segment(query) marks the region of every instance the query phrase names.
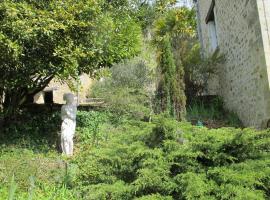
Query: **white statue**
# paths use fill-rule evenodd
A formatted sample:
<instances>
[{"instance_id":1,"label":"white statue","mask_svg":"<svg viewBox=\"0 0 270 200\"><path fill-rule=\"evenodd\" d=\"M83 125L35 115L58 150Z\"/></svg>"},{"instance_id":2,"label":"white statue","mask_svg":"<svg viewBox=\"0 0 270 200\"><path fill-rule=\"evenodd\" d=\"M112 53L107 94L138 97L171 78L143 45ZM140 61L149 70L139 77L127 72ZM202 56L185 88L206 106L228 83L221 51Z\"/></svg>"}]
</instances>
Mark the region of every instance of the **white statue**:
<instances>
[{"instance_id":1,"label":"white statue","mask_svg":"<svg viewBox=\"0 0 270 200\"><path fill-rule=\"evenodd\" d=\"M74 95L70 93L66 93L68 94L64 94L63 98L66 102L66 104L62 106L61 111L62 124L61 129L61 146L63 154L65 154L69 156L73 155L73 138L75 133L76 123L76 118L77 106L75 103L74 99Z\"/></svg>"}]
</instances>

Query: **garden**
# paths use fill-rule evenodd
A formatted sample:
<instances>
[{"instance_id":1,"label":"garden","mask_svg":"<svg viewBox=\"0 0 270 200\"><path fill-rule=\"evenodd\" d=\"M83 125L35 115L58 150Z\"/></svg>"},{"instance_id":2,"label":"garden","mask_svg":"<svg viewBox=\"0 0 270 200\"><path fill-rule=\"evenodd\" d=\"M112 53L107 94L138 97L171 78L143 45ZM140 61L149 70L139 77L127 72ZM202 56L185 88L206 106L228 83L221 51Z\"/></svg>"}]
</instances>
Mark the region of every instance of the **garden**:
<instances>
[{"instance_id":1,"label":"garden","mask_svg":"<svg viewBox=\"0 0 270 200\"><path fill-rule=\"evenodd\" d=\"M270 198L270 130L258 130L244 127L236 114L225 109L222 97L204 95L210 76L216 73L216 67L224 61L224 56L216 52L210 58L202 58L196 31L196 11L190 4L180 4L170 0L152 1L66 0L33 1L29 0L5 0L0 3L0 71L2 76L0 82L0 200L136 200L232 200L262 200ZM95 81L88 92L88 97L102 99L104 103L95 107L78 106L74 144L74 156L61 155L60 137L61 125L61 109L52 105L34 105L27 103L36 93L42 91L53 78L67 83L75 94L76 90L74 82L80 73L87 73Z\"/></svg>"}]
</instances>

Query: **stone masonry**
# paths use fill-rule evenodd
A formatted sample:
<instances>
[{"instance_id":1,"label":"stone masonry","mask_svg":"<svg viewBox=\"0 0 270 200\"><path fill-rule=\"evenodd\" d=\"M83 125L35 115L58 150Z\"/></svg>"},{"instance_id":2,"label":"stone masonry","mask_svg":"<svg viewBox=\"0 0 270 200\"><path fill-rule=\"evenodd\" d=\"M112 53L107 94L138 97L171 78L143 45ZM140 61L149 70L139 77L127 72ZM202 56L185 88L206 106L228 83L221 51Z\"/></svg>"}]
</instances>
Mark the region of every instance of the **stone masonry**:
<instances>
[{"instance_id":1,"label":"stone masonry","mask_svg":"<svg viewBox=\"0 0 270 200\"><path fill-rule=\"evenodd\" d=\"M47 92L51 93L53 103L60 104L64 104L65 102L63 99L63 95L66 93L74 93L75 97L77 94L73 92L72 92L68 85L68 84L58 82L58 81L53 79L45 89L41 92L35 95L34 99L34 103L40 104L44 104L46 100L45 101L46 97L45 96ZM87 97L88 94L93 81L87 74L84 74L80 76L80 81L79 94L78 92L79 98L79 103L83 103Z\"/></svg>"},{"instance_id":2,"label":"stone masonry","mask_svg":"<svg viewBox=\"0 0 270 200\"><path fill-rule=\"evenodd\" d=\"M226 107L237 114L245 126L252 126L258 128L265 128L270 125L270 87L269 83L270 77L270 0L197 0L196 2L198 21L198 31L202 47L202 52L205 57L209 56L216 50L219 49L221 54L225 55L225 62L219 66L218 73L218 83L214 92L223 97ZM209 28L212 22L215 27L215 34ZM217 43L216 49L213 49L213 43L216 39ZM212 37L216 34L216 38Z\"/></svg>"}]
</instances>

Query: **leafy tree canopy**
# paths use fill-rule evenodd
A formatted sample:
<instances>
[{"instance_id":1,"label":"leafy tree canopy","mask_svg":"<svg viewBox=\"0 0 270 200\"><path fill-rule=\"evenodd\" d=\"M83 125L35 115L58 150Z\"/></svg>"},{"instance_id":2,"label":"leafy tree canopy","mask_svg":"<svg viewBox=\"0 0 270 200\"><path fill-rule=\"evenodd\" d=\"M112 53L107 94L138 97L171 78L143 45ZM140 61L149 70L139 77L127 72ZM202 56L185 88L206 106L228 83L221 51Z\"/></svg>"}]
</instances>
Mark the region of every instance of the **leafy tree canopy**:
<instances>
[{"instance_id":1,"label":"leafy tree canopy","mask_svg":"<svg viewBox=\"0 0 270 200\"><path fill-rule=\"evenodd\" d=\"M175 38L179 38L194 37L196 36L196 25L195 10L184 7L180 7L182 8L178 8L172 9L160 16L155 22L154 27L155 39L157 43L165 36L168 35L175 39Z\"/></svg>"},{"instance_id":2,"label":"leafy tree canopy","mask_svg":"<svg viewBox=\"0 0 270 200\"><path fill-rule=\"evenodd\" d=\"M74 77L79 73L84 73L93 74L97 69L110 66L114 63L133 56L139 52L141 41L141 29L134 19L124 14L120 9L116 13L106 8L107 2L100 0L60 0L38 1L28 0L24 1L20 0L5 0L0 3L0 72L2 76L0 83L0 100L5 101L4 106L13 107L20 104L25 101L26 96L33 95L43 89L49 82L52 78L57 77L62 80Z\"/></svg>"}]
</instances>

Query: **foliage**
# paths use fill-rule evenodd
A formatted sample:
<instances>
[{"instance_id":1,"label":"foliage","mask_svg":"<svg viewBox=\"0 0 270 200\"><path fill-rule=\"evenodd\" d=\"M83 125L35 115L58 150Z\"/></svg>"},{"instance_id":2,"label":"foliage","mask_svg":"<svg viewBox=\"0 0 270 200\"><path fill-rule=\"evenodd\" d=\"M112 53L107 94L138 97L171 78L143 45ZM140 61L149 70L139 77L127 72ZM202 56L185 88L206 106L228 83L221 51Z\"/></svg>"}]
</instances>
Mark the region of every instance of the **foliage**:
<instances>
[{"instance_id":1,"label":"foliage","mask_svg":"<svg viewBox=\"0 0 270 200\"><path fill-rule=\"evenodd\" d=\"M155 21L154 28L154 32L155 36L154 41L155 43L159 41L165 36L169 34L173 40L181 39L181 40L190 38L191 37L195 37L196 35L196 14L194 9L190 9L185 7L182 7L178 8L170 9L162 15ZM177 45L179 44L174 44Z\"/></svg>"},{"instance_id":2,"label":"foliage","mask_svg":"<svg viewBox=\"0 0 270 200\"><path fill-rule=\"evenodd\" d=\"M157 46L158 54L159 72L159 76L157 92L157 100L158 98L157 110L163 111L168 111L179 120L183 120L185 115L185 111L186 99L184 91L185 90L184 77L184 69L182 64L183 56L183 49L181 49L184 43L184 42L188 41L195 36L195 28L196 24L195 19L195 13L193 9L182 7L182 8L173 9L169 10L162 15L155 21L154 28L154 36L153 43Z\"/></svg>"},{"instance_id":3,"label":"foliage","mask_svg":"<svg viewBox=\"0 0 270 200\"><path fill-rule=\"evenodd\" d=\"M57 145L58 139L57 139L60 128L61 121L60 114L56 112L54 113L50 112L48 113L37 109L37 113L32 113L24 112L19 115L16 120L2 128L0 128L0 145L15 145L21 148L30 148L35 151L35 149L41 150L45 152L48 151L51 147L55 148Z\"/></svg>"},{"instance_id":4,"label":"foliage","mask_svg":"<svg viewBox=\"0 0 270 200\"><path fill-rule=\"evenodd\" d=\"M66 185L65 180L68 172L66 170L66 162L56 153L54 149L50 149L45 142L42 147L34 138L30 145L24 146L23 141L20 144L17 139L17 144L2 144L0 148L1 149L0 156L1 160L0 165L0 199L30 199L46 199L50 198L57 199L75 199L75 193L69 190ZM49 149L49 151L45 150Z\"/></svg>"},{"instance_id":5,"label":"foliage","mask_svg":"<svg viewBox=\"0 0 270 200\"><path fill-rule=\"evenodd\" d=\"M66 175L65 163L56 151L58 147L58 133L60 130L60 117L59 113L43 113L39 110L38 114L31 113L31 114L22 113L12 124L0 129L0 135L1 139L0 148L0 199L7 199L9 195L13 194L10 199L31 199L45 199L50 196L54 196L61 200L61 193L63 193L65 189L61 189ZM14 182L11 181L14 175ZM66 193L70 193L67 190ZM60 190L58 194L58 189Z\"/></svg>"},{"instance_id":6,"label":"foliage","mask_svg":"<svg viewBox=\"0 0 270 200\"><path fill-rule=\"evenodd\" d=\"M135 19L137 23L141 25L143 31L145 32L151 25L155 18L156 14L155 5L153 5L153 1L149 0L135 0L131 1L127 0L113 1L107 0L107 5L110 5L105 9L110 9L110 8L115 11L114 12L118 10L119 12L119 9L127 15Z\"/></svg>"},{"instance_id":7,"label":"foliage","mask_svg":"<svg viewBox=\"0 0 270 200\"><path fill-rule=\"evenodd\" d=\"M28 199L31 191L32 199L46 199L50 197L57 199L200 199L269 199L270 156L269 158L270 135L269 130L259 131L251 129L239 129L231 128L211 129L193 126L185 122L179 122L164 115L154 116L151 123L135 120L127 120L120 124L112 124L115 115L106 112L94 111L88 112L79 110L78 117L78 127L75 137L76 143L75 156L70 160L57 154L48 144L38 141L36 134L43 134L41 121L47 118L44 116L33 116L24 121L25 126L33 127L26 129L15 129L19 131L28 131L29 139L17 138L15 143L2 141L0 156L0 179L1 183L0 190L1 198L7 199L9 194L18 199ZM98 143L93 144L91 140L94 134L94 130L98 131ZM57 114L51 122L55 126ZM40 130L33 135L30 131ZM11 182L13 174L15 182ZM23 136L19 132L17 136Z\"/></svg>"},{"instance_id":8,"label":"foliage","mask_svg":"<svg viewBox=\"0 0 270 200\"><path fill-rule=\"evenodd\" d=\"M79 111L77 115L77 127L83 130L78 131L81 132L81 133L77 139L77 140L83 144L85 144L90 143L90 139L91 139L93 144L98 143L99 137L98 133L99 134L101 130L103 124L108 121L110 117L107 113L103 112L91 111Z\"/></svg>"},{"instance_id":9,"label":"foliage","mask_svg":"<svg viewBox=\"0 0 270 200\"><path fill-rule=\"evenodd\" d=\"M32 112L31 114L22 113L21 117L17 119L16 123L11 124L3 130L1 128L0 161L0 199L7 199L9 195L11 199L47 199L49 198L62 200L63 199L78 199L75 191L69 190L76 174L76 166L69 164L65 157L60 156L56 151L58 146L58 140L61 122L59 113L49 113L38 110L36 114ZM83 145L91 145L92 140L90 140L85 137L94 138L95 134L102 130L101 125L106 121L107 117L106 113L98 112L92 112L78 111L78 126L75 140ZM4 135L2 131L6 131Z\"/></svg>"},{"instance_id":10,"label":"foliage","mask_svg":"<svg viewBox=\"0 0 270 200\"><path fill-rule=\"evenodd\" d=\"M154 44L159 45L165 36L168 35L170 36L172 49L175 60L176 65L179 70L177 71L176 75L181 76L177 78L179 83L179 80L184 80L185 86L185 93L189 103L193 97L201 95L207 91L208 81L212 76L216 75L217 71L217 66L222 63L224 59L222 55L217 51L211 55L207 58L203 58L200 51L200 47L197 36L196 31L196 14L195 9L191 9L183 7L176 9L172 9L166 12L162 15L155 21L154 28Z\"/></svg>"},{"instance_id":11,"label":"foliage","mask_svg":"<svg viewBox=\"0 0 270 200\"><path fill-rule=\"evenodd\" d=\"M270 198L270 130L239 129L233 128L209 129L199 126L194 126L186 122L179 122L166 113L159 115L152 115L153 76L156 63L152 62L151 55L153 51L147 51L137 58L113 66L109 71L111 75L96 83L92 91L93 97L100 97L105 99L107 106L99 111L78 111L77 126L75 137L75 155L71 158L59 155L56 151L58 134L61 122L59 113L50 111L42 112L34 107L31 113L22 112L12 124L5 124L4 129L0 129L0 199L76 199L125 200L136 199L141 200L210 199L256 199L261 200ZM72 21L70 25L78 31L72 32L71 38L87 32L88 28L84 23L91 23L91 28L96 28L95 23L100 23L100 32L88 32L97 33L96 37L90 37L88 42L84 36L76 39L86 42L80 48L91 42L99 47L104 45L103 39L110 35L111 26L117 28L121 16L125 17L122 21L128 20L126 9L130 1L107 1L108 4L98 4L102 1L90 1L94 4L89 5L90 0L80 1L66 1L60 6L56 4L61 1L15 1L7 1L0 4L0 9L4 4L13 6L26 7L28 12L23 16L15 13L14 19L29 17L29 22L38 15L37 11L45 15L56 15L62 19L59 23ZM187 66L193 62L192 53L185 59L180 57L188 54L186 50L176 49L177 44L184 44L180 36L187 38L192 38L188 23L180 21L195 11L173 9L168 13L164 13L175 1L158 1L162 15L158 31L161 46L156 46L160 51L160 69L163 73L159 74L167 84L170 98L178 97L183 98L177 91L183 91L183 64ZM220 101L215 101L209 108L202 104L194 104L188 117L202 117L224 118L218 110L222 106ZM125 49L121 43L128 43L124 38L121 42L111 45L109 41L104 49L100 48L97 54L86 58L94 60L109 55L118 48ZM103 67L118 58L97 60L98 67ZM83 23L76 24L72 17L72 13L77 13L78 17L84 19ZM175 11L184 14L179 20L176 16ZM89 13L84 11L93 12L97 14L87 18ZM126 56L125 52L119 52L121 59ZM173 30L183 30L175 35ZM104 27L108 27L107 32L103 34ZM172 58L181 58L178 63ZM54 35L52 26L52 39L56 39ZM35 15L31 18L32 8ZM60 9L56 14L54 8ZM66 4L72 6L65 9ZM63 31L63 39L67 32ZM70 52L71 60L74 52ZM66 52L60 55L70 55ZM67 77L70 72L67 67ZM19 35L25 33L23 29Z\"/></svg>"},{"instance_id":12,"label":"foliage","mask_svg":"<svg viewBox=\"0 0 270 200\"><path fill-rule=\"evenodd\" d=\"M270 135L268 130L259 132L252 129L240 129L226 128L215 130L191 126L187 123L180 123L168 118L160 116L154 118L153 123L130 121L110 133L109 139L103 142L96 149L85 146L84 151L73 160L79 167L75 188L81 191L82 198L91 199L131 199L135 198L142 199L258 199L269 199L269 189L270 165L269 150ZM181 139L185 139L186 143L180 143Z\"/></svg>"},{"instance_id":13,"label":"foliage","mask_svg":"<svg viewBox=\"0 0 270 200\"><path fill-rule=\"evenodd\" d=\"M185 103L186 101L184 92L183 73L180 66L176 67L174 58L172 52L170 40L168 37L165 37L161 43L163 44L159 46L160 50L160 54L158 58L158 64L159 76L158 85L157 89L156 94L157 103L156 108L158 112L169 112L173 116L180 120L183 120L185 116Z\"/></svg>"},{"instance_id":14,"label":"foliage","mask_svg":"<svg viewBox=\"0 0 270 200\"><path fill-rule=\"evenodd\" d=\"M104 98L106 103L106 107L109 111L113 113L119 118L126 118L124 117L140 119L149 118L151 111L152 83L152 74L151 63L146 62L148 60L135 58L134 59L113 66L110 70L110 77L106 77L102 80L95 83L95 84L91 89L91 96L93 97Z\"/></svg>"},{"instance_id":15,"label":"foliage","mask_svg":"<svg viewBox=\"0 0 270 200\"><path fill-rule=\"evenodd\" d=\"M57 78L62 82L72 78L76 78L78 74L83 73L94 74L98 69L110 66L114 63L134 56L140 51L141 37L141 29L137 22L133 19L119 11L114 13L104 9L104 2L100 0L68 1L53 0L45 2L43 1L22 1L6 0L0 2L0 46L1 50L0 63L0 71L2 75L0 83L0 99L6 114L12 114L16 108L45 87L53 78Z\"/></svg>"},{"instance_id":16,"label":"foliage","mask_svg":"<svg viewBox=\"0 0 270 200\"><path fill-rule=\"evenodd\" d=\"M201 122L208 127L214 128L218 128L226 126L235 127L243 127L241 122L236 114L225 109L224 108L224 104L221 98L217 97L213 98L207 98L204 100L199 100L197 97L197 100L194 100L188 105L187 110L187 120L193 123L194 124L198 124L196 123Z\"/></svg>"},{"instance_id":17,"label":"foliage","mask_svg":"<svg viewBox=\"0 0 270 200\"><path fill-rule=\"evenodd\" d=\"M195 97L203 94L207 92L208 82L211 76L217 75L217 69L220 64L224 61L224 57L217 51L209 57L207 58L203 58L200 51L200 45L196 44L195 43L193 47L192 48L184 58L183 63L185 71L185 77L186 91L185 91L188 99L190 100Z\"/></svg>"},{"instance_id":18,"label":"foliage","mask_svg":"<svg viewBox=\"0 0 270 200\"><path fill-rule=\"evenodd\" d=\"M3 200L7 200L5 199L12 200L30 200L34 199L45 200L49 199L62 200L77 200L76 194L72 194L72 192L68 190L65 186L59 187L55 187L43 184L42 186L42 184L38 186L34 185L34 189L32 193L21 190L14 190L14 194L13 192L12 194L7 192L7 188L0 188L0 195L1 193L0 199ZM11 185L12 189L15 185ZM11 182L11 184L16 184L13 182Z\"/></svg>"}]
</instances>

